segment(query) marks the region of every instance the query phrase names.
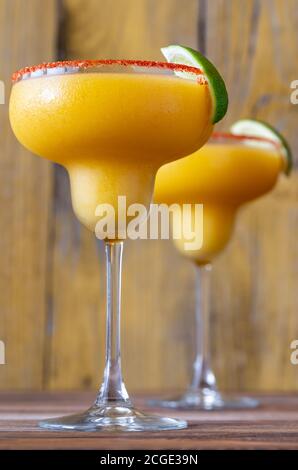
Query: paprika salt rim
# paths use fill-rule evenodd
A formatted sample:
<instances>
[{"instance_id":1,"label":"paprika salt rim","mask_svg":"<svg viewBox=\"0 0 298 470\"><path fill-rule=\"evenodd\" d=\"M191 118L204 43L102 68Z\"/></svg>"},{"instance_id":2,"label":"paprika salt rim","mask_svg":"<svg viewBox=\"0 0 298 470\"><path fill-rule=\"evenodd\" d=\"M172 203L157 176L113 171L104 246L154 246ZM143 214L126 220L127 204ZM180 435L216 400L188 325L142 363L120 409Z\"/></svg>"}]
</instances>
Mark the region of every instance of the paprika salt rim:
<instances>
[{"instance_id":1,"label":"paprika salt rim","mask_svg":"<svg viewBox=\"0 0 298 470\"><path fill-rule=\"evenodd\" d=\"M175 72L183 72L192 74L197 76L197 79L200 84L207 84L207 81L202 70L192 66L157 61L137 60L99 59L101 60L72 60L49 62L42 63L37 65L29 66L20 69L12 74L12 82L15 83L23 79L24 75L29 74L29 79L31 74L39 70L45 72L50 69L61 67L69 67L78 68L83 71L93 67L110 66L116 65L128 67L131 66L153 68L168 70Z\"/></svg>"}]
</instances>

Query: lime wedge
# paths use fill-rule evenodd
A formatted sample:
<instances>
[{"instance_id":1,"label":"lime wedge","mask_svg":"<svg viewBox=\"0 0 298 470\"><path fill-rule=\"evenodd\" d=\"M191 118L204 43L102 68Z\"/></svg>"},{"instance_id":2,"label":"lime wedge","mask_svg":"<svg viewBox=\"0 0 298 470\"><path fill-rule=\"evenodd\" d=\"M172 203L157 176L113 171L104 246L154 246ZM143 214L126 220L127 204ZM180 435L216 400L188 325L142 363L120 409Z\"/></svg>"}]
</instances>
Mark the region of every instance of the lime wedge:
<instances>
[{"instance_id":1,"label":"lime wedge","mask_svg":"<svg viewBox=\"0 0 298 470\"><path fill-rule=\"evenodd\" d=\"M265 122L259 120L249 119L243 119L236 122L231 126L230 130L232 134L237 135L246 135L250 137L258 137L268 139L280 145L281 154L284 160L284 173L288 175L290 174L292 167L292 153L289 145L285 138L274 128L270 125ZM260 145L266 146L266 143L260 143Z\"/></svg>"},{"instance_id":2,"label":"lime wedge","mask_svg":"<svg viewBox=\"0 0 298 470\"><path fill-rule=\"evenodd\" d=\"M190 48L179 45L172 45L160 49L162 53L168 62L196 67L202 70L208 83L213 103L213 110L212 123L216 123L222 119L226 113L228 105L228 95L224 81L214 65L204 56L199 52Z\"/></svg>"}]
</instances>

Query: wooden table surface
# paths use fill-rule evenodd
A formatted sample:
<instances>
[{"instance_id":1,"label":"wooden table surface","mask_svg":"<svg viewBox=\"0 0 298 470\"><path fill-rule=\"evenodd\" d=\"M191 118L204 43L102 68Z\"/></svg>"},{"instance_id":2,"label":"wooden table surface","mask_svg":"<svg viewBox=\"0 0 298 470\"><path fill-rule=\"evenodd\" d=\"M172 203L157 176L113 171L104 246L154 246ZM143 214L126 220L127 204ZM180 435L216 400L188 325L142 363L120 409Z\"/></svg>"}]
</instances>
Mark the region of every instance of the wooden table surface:
<instances>
[{"instance_id":1,"label":"wooden table surface","mask_svg":"<svg viewBox=\"0 0 298 470\"><path fill-rule=\"evenodd\" d=\"M88 407L94 399L94 394L85 392L34 393L2 392L0 396L0 449L183 449L298 449L298 395L281 395L261 396L261 405L258 409L252 410L213 412L175 412L167 410L153 410L161 414L188 419L189 425L186 430L152 433L112 433L104 432L96 433L74 432L57 432L41 430L37 426L37 421L42 418L75 412ZM134 403L145 408L144 398L136 398Z\"/></svg>"}]
</instances>

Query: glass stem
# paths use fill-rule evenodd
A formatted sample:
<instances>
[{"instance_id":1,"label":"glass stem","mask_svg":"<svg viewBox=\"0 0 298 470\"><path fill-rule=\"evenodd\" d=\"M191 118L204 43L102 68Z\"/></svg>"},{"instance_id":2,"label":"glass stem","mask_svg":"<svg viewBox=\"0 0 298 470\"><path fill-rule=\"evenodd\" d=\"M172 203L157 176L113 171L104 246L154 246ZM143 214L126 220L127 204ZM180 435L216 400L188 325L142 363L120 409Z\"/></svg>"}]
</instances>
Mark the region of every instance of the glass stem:
<instances>
[{"instance_id":1,"label":"glass stem","mask_svg":"<svg viewBox=\"0 0 298 470\"><path fill-rule=\"evenodd\" d=\"M123 241L113 242L105 241L106 267L106 293L107 297L106 306L106 359L103 382L101 386L99 394L94 405L119 405L124 404L130 407L130 401L122 377L121 363L120 342L121 292L122 259L123 247Z\"/></svg>"},{"instance_id":2,"label":"glass stem","mask_svg":"<svg viewBox=\"0 0 298 470\"><path fill-rule=\"evenodd\" d=\"M211 269L211 264L203 266L196 266L196 307L195 332L196 336L195 340L196 344L196 355L193 367L193 376L191 386L191 391L216 391L216 380L214 375L210 366L210 334L209 330L210 324L210 291Z\"/></svg>"}]
</instances>

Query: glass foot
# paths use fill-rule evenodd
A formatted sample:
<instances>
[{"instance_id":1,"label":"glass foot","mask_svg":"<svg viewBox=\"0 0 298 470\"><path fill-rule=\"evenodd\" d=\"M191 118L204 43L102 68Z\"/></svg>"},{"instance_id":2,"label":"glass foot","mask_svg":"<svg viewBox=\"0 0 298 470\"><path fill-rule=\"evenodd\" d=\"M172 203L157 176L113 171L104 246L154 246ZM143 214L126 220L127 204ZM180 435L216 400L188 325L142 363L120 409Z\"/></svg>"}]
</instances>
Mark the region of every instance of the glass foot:
<instances>
[{"instance_id":1,"label":"glass foot","mask_svg":"<svg viewBox=\"0 0 298 470\"><path fill-rule=\"evenodd\" d=\"M103 431L156 431L182 429L187 427L186 421L176 419L145 414L130 407L118 405L109 405L98 406L96 405L84 412L78 414L44 420L38 423L40 427L52 430L68 430L96 432Z\"/></svg>"},{"instance_id":2,"label":"glass foot","mask_svg":"<svg viewBox=\"0 0 298 470\"><path fill-rule=\"evenodd\" d=\"M259 401L251 397L221 394L217 391L209 390L203 390L195 391L189 391L180 397L169 399L150 400L149 402L150 406L171 408L175 409L202 410L236 409L254 408L259 405Z\"/></svg>"}]
</instances>

